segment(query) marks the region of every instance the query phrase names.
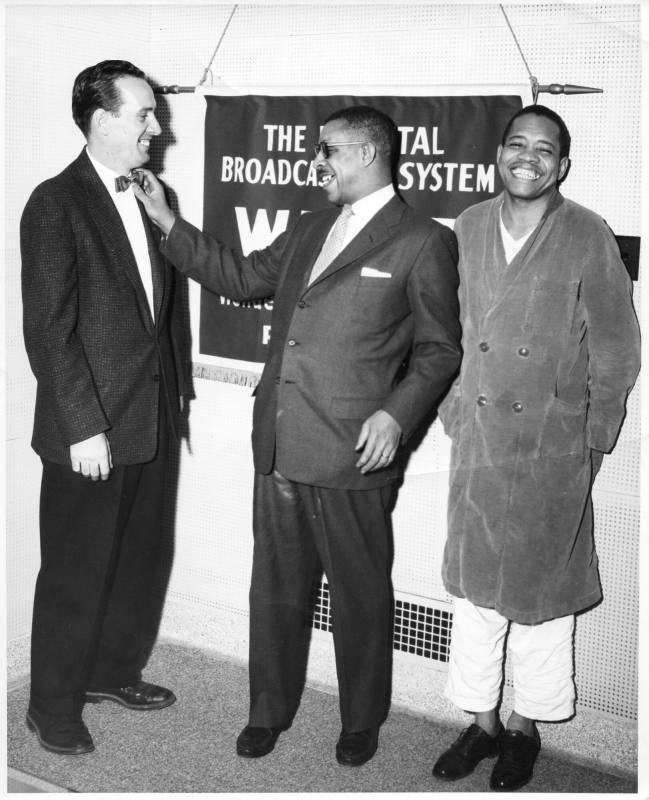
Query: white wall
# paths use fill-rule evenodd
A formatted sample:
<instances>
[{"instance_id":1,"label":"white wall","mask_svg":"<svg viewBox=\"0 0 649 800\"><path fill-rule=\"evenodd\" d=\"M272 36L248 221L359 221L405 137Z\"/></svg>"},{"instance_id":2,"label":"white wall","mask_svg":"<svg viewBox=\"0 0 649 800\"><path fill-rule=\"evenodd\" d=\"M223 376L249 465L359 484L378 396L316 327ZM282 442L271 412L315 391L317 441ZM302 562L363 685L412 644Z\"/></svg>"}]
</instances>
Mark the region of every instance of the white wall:
<instances>
[{"instance_id":1,"label":"white wall","mask_svg":"<svg viewBox=\"0 0 649 800\"><path fill-rule=\"evenodd\" d=\"M8 384L7 465L7 538L8 638L21 670L30 623L33 582L38 566L38 490L41 466L29 447L34 383L22 348L17 221L33 185L63 168L78 152L84 142L71 121L69 96L74 77L83 67L105 58L127 58L142 67L157 84L197 85L233 6L213 5L15 5L6 7L6 293ZM234 86L252 89L258 84L318 86L528 83L528 74L497 3L487 4L360 5L240 5L213 64L213 75ZM600 212L618 234L641 235L641 230L640 65L639 4L528 4L505 6L530 68L542 83L566 83L604 88L604 93L571 97L543 95L538 99L564 115L573 136L572 169L564 194ZM246 658L246 609L251 550L250 521L252 469L249 442L251 402L249 389L197 379L197 399L192 405L192 451L182 454L177 516L175 562L161 633ZM578 685L582 704L623 721L633 719L637 684L637 556L639 532L639 390L631 398L627 422L615 453L607 458L596 485L597 539L606 599L601 606L579 619L577 638ZM426 604L447 602L438 574L444 535L447 442L435 426L420 455L432 465L406 481L396 512L394 584L398 594ZM167 97L163 122L167 128L163 178L177 193L182 213L200 223L200 158L201 102L191 94ZM444 707L430 688L436 681L432 666L412 657L398 657L395 667L396 701L434 714ZM329 636L316 634L310 676L334 686Z\"/></svg>"}]
</instances>

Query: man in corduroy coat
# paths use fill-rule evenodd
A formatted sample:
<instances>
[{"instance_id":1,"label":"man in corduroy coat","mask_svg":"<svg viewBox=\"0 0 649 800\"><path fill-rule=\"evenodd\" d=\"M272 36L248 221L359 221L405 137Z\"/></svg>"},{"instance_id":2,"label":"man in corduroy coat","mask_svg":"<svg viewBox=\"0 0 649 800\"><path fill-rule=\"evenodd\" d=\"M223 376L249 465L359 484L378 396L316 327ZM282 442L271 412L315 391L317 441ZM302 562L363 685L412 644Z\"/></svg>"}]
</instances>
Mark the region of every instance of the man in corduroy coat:
<instances>
[{"instance_id":1,"label":"man in corduroy coat","mask_svg":"<svg viewBox=\"0 0 649 800\"><path fill-rule=\"evenodd\" d=\"M462 371L438 412L453 442L447 536L443 567L444 586L455 598L447 696L461 708L474 714L474 721L436 763L432 774L446 781L467 776L483 758L498 756L491 778L492 790L515 790L529 782L541 743L535 720L560 721L574 714L573 647L574 614L597 603L602 597L593 533L592 486L604 456L614 448L625 414L626 399L639 369L639 333L631 295L631 284L613 234L597 214L563 197L558 188L569 169L570 136L563 120L550 109L535 104L516 113L505 129L497 160L505 192L468 209L457 219L463 354ZM506 634L513 663L514 707L504 729L497 714Z\"/></svg>"},{"instance_id":2,"label":"man in corduroy coat","mask_svg":"<svg viewBox=\"0 0 649 800\"><path fill-rule=\"evenodd\" d=\"M81 716L84 702L110 700L132 710L161 709L176 700L171 690L142 681L156 596L152 591L162 556L161 517L171 442L175 442L180 418L179 397L189 393L189 360L177 276L158 252L159 234L142 212L129 186L129 172L147 163L152 139L162 132L156 119L154 95L142 71L125 61L106 61L82 71L74 82L72 114L88 143L73 164L34 189L21 218L21 240L25 346L38 385L32 444L43 465L40 505L41 566L36 585L32 626L31 691L27 722L44 748L60 754L82 754L95 748Z\"/></svg>"}]
</instances>

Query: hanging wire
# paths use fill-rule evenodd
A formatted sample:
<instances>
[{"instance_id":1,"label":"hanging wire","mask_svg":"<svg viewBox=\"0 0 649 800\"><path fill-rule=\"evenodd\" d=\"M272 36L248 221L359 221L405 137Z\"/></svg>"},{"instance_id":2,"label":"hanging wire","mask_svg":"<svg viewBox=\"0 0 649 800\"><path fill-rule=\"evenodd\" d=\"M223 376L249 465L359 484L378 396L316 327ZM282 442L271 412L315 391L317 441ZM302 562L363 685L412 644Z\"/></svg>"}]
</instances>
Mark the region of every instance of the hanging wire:
<instances>
[{"instance_id":1,"label":"hanging wire","mask_svg":"<svg viewBox=\"0 0 649 800\"><path fill-rule=\"evenodd\" d=\"M221 35L217 43L209 63L205 69L201 80L198 85L200 86L204 84L209 73L213 82L213 77L211 67L222 42L225 36L234 15L239 5L235 4L226 23Z\"/></svg>"},{"instance_id":2,"label":"hanging wire","mask_svg":"<svg viewBox=\"0 0 649 800\"><path fill-rule=\"evenodd\" d=\"M519 42L503 6L502 3L498 5L504 17L528 73L533 95L533 102L536 103L539 89L537 77L533 76Z\"/></svg>"},{"instance_id":3,"label":"hanging wire","mask_svg":"<svg viewBox=\"0 0 649 800\"><path fill-rule=\"evenodd\" d=\"M552 94L563 94L570 95L577 94L600 93L604 91L599 88L580 86L569 84L562 84L554 83L547 85L539 85L537 78L533 76L526 60L519 42L502 4L498 4L506 21L522 59L528 72L533 98L533 103L536 104L539 92L546 92Z\"/></svg>"},{"instance_id":4,"label":"hanging wire","mask_svg":"<svg viewBox=\"0 0 649 800\"><path fill-rule=\"evenodd\" d=\"M211 81L213 84L213 77L211 67L222 42L239 4L235 4L232 10L223 30L215 48L209 63L205 69L202 78L197 86L203 85L207 79L208 73L211 77ZM164 86L157 86L153 89L155 94L170 94L193 93L197 87L193 86L166 85Z\"/></svg>"}]
</instances>

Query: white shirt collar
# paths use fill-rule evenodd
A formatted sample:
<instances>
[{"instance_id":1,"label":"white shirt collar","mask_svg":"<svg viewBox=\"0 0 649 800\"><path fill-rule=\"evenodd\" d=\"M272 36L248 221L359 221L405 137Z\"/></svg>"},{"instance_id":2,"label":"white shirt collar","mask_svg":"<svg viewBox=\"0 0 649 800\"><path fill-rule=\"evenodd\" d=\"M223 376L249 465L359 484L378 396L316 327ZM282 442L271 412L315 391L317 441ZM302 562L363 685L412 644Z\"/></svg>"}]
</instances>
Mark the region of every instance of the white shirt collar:
<instances>
[{"instance_id":1,"label":"white shirt collar","mask_svg":"<svg viewBox=\"0 0 649 800\"><path fill-rule=\"evenodd\" d=\"M368 220L372 217L396 194L393 185L390 183L366 196L352 204L352 209L355 216Z\"/></svg>"},{"instance_id":2,"label":"white shirt collar","mask_svg":"<svg viewBox=\"0 0 649 800\"><path fill-rule=\"evenodd\" d=\"M115 186L115 180L121 173L116 172L98 161L90 152L86 145L86 152L91 162L99 176L111 195L117 194Z\"/></svg>"}]
</instances>

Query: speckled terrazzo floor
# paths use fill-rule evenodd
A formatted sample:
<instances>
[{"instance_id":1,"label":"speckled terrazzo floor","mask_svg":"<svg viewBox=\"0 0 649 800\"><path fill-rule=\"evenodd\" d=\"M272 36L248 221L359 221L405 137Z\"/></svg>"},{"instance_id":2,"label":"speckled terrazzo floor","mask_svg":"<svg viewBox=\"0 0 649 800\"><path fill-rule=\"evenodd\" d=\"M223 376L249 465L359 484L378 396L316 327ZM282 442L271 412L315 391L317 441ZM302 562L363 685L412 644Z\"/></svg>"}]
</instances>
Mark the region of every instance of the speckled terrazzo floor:
<instances>
[{"instance_id":1,"label":"speckled terrazzo floor","mask_svg":"<svg viewBox=\"0 0 649 800\"><path fill-rule=\"evenodd\" d=\"M25 682L8 693L8 765L14 776L21 773L75 792L219 792L487 792L492 761L483 762L470 777L449 785L430 777L435 758L457 735L458 729L394 709L382 729L378 753L368 764L356 769L338 766L333 752L339 732L337 697L308 688L292 728L280 736L274 753L259 760L241 759L235 755L234 742L247 717L247 674L245 665L223 660L210 653L161 642L154 652L144 677L174 689L179 702L160 712L131 712L111 703L85 706L84 719L94 737L96 752L79 757L57 756L42 749L23 721L29 692ZM611 775L586 765L571 763L544 748L538 758L534 777L522 792L636 793L634 779Z\"/></svg>"}]
</instances>

